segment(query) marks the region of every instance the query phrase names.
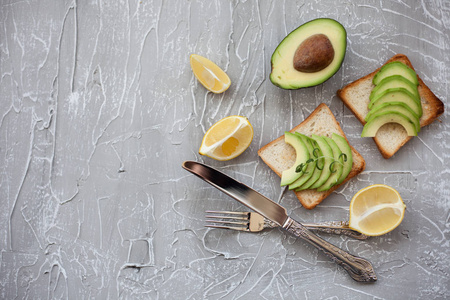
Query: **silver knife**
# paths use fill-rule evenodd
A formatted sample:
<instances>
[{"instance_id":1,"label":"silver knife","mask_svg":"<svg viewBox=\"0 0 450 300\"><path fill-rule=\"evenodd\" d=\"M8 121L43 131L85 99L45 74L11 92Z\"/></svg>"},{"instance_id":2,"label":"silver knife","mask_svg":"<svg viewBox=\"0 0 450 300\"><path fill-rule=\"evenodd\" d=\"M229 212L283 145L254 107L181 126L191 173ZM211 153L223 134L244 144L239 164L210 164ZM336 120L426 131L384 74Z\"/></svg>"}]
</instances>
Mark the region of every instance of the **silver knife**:
<instances>
[{"instance_id":1,"label":"silver knife","mask_svg":"<svg viewBox=\"0 0 450 300\"><path fill-rule=\"evenodd\" d=\"M377 278L371 263L365 259L353 255L327 242L310 231L299 222L289 217L285 208L245 185L223 173L209 166L193 161L185 161L182 165L183 168L199 177L216 188L272 221L290 233L308 242L326 254L331 260L344 268L353 279L359 282L375 282Z\"/></svg>"}]
</instances>

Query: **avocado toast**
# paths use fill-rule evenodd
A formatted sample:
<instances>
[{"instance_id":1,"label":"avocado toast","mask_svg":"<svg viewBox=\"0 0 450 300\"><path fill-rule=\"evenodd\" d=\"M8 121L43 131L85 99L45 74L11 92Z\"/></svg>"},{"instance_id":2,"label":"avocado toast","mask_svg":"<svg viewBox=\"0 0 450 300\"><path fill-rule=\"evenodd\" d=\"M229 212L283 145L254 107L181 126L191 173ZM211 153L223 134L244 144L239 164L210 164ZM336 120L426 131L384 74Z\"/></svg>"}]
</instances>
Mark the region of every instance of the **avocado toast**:
<instances>
[{"instance_id":1,"label":"avocado toast","mask_svg":"<svg viewBox=\"0 0 450 300\"><path fill-rule=\"evenodd\" d=\"M309 137L313 136L322 136L331 138L334 133L339 135L348 141L338 122L331 111L326 104L322 103L301 123L290 130L291 134L297 132L305 135ZM258 150L258 154L261 158L277 175L281 177L283 172L291 167L295 164L296 152L292 146L288 145L285 141L285 136L281 136ZM351 169L347 177L339 183L324 191L319 191L314 189L296 190L294 191L301 204L307 209L313 209L335 190L350 179L362 172L365 168L365 161L361 155L354 148L350 146L353 160Z\"/></svg>"},{"instance_id":2,"label":"avocado toast","mask_svg":"<svg viewBox=\"0 0 450 300\"><path fill-rule=\"evenodd\" d=\"M366 124L366 117L369 112L370 96L374 88L373 80L382 66L373 72L349 84L343 88L337 91L337 94L344 103L354 114L363 125ZM383 157L387 159L391 157L405 144L412 138L401 125L394 123L390 123L381 127L373 138L377 146ZM419 121L421 127L428 125L435 121L444 111L444 105L425 84L418 75L417 77L418 89L421 105L421 115ZM383 66L394 61L403 63L414 71L413 66L407 57L402 54L397 54L388 60ZM375 81L380 80L375 77Z\"/></svg>"}]
</instances>

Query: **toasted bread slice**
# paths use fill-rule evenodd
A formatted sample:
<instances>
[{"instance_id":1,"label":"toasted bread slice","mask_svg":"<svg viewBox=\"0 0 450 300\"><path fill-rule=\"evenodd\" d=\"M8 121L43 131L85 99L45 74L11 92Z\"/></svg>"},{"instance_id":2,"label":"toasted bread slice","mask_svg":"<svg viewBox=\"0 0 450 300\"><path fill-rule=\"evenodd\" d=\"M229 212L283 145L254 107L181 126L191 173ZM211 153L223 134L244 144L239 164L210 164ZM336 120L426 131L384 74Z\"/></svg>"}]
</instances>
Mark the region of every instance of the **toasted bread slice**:
<instances>
[{"instance_id":1,"label":"toasted bread slice","mask_svg":"<svg viewBox=\"0 0 450 300\"><path fill-rule=\"evenodd\" d=\"M332 133L338 134L347 139L335 117L326 104L322 103L301 123L289 131L292 132L298 132L310 136L313 134L331 137ZM267 165L280 177L283 171L291 167L295 161L296 153L292 146L285 143L283 135L261 148L257 153ZM365 168L365 161L361 155L351 146L353 158L352 170L344 181L339 185L333 187L329 190L321 192L314 190L304 190L295 193L302 205L307 209L312 209L320 203L337 188L351 178L362 172Z\"/></svg>"},{"instance_id":2,"label":"toasted bread slice","mask_svg":"<svg viewBox=\"0 0 450 300\"><path fill-rule=\"evenodd\" d=\"M373 72L349 84L336 92L344 103L355 115L363 125L367 122L364 120L368 112L369 96L374 86L372 82L373 78L382 66ZM381 127L374 138L376 144L383 157L387 159L391 157L406 143L413 137L408 136L405 129L400 124L390 123ZM422 105L423 114L420 120L420 126L423 127L430 124L438 118L444 111L444 103L440 101L418 76L419 85L418 89ZM409 60L404 54L397 54L388 60L385 64L394 61L399 61L414 69Z\"/></svg>"}]
</instances>

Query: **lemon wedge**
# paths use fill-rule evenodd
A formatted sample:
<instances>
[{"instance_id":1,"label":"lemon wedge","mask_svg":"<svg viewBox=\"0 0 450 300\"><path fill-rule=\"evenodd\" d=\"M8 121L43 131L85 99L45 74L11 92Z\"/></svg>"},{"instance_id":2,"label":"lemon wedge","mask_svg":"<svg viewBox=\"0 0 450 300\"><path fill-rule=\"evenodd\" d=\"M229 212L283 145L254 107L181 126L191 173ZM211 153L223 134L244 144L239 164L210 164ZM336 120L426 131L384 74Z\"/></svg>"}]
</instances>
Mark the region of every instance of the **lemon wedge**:
<instances>
[{"instance_id":1,"label":"lemon wedge","mask_svg":"<svg viewBox=\"0 0 450 300\"><path fill-rule=\"evenodd\" d=\"M190 62L192 70L195 76L198 80L205 88L214 93L221 93L227 90L231 83L230 79L226 73L219 67L207 58L195 54L191 54L190 58Z\"/></svg>"},{"instance_id":2,"label":"lemon wedge","mask_svg":"<svg viewBox=\"0 0 450 300\"><path fill-rule=\"evenodd\" d=\"M377 184L366 187L355 194L350 203L350 214L349 227L366 235L371 236L378 236L389 232L396 228L403 220L406 207L399 193L393 188L389 186L381 184Z\"/></svg>"},{"instance_id":3,"label":"lemon wedge","mask_svg":"<svg viewBox=\"0 0 450 300\"><path fill-rule=\"evenodd\" d=\"M246 117L238 116L230 116L220 120L211 127L206 133L203 138L199 151L200 154L221 161L229 160L236 157L245 151L249 146L253 138L253 128L252 126Z\"/></svg>"}]
</instances>

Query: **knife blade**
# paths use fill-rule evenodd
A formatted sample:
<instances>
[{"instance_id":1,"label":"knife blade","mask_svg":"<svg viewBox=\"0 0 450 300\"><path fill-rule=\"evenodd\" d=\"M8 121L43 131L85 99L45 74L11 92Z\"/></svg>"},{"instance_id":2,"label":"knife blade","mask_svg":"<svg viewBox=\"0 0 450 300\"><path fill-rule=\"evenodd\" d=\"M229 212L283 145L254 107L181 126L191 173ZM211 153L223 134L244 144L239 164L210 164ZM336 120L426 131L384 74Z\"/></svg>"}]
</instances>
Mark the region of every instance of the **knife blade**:
<instances>
[{"instance_id":1,"label":"knife blade","mask_svg":"<svg viewBox=\"0 0 450 300\"><path fill-rule=\"evenodd\" d=\"M192 173L226 194L272 221L287 231L296 236L303 239L322 251L333 261L344 268L353 279L360 282L373 282L377 280L372 264L367 260L351 254L327 242L310 231L299 222L289 217L285 208L242 183L219 171L209 166L193 161L184 161L182 167L186 170Z\"/></svg>"},{"instance_id":2,"label":"knife blade","mask_svg":"<svg viewBox=\"0 0 450 300\"><path fill-rule=\"evenodd\" d=\"M183 168L189 171L215 187L231 197L237 200L248 207L274 222L279 226L282 226L288 218L287 212L285 208L245 185L243 184L236 184L236 180L206 165L191 161L185 161L183 164ZM259 207L264 207L264 210L260 210Z\"/></svg>"}]
</instances>

